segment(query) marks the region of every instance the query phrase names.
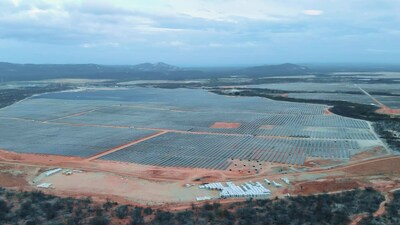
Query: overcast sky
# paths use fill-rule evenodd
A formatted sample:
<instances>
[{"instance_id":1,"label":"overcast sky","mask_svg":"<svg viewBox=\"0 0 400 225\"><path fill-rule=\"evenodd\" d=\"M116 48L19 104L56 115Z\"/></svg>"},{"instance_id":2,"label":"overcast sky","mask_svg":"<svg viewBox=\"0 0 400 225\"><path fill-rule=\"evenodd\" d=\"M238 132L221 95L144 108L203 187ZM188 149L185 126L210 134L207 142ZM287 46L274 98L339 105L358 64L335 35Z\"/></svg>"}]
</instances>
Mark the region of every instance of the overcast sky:
<instances>
[{"instance_id":1,"label":"overcast sky","mask_svg":"<svg viewBox=\"0 0 400 225\"><path fill-rule=\"evenodd\" d=\"M90 63L113 64L132 64L161 61L182 66L223 66L267 64L290 62L296 63L329 62L339 62L356 63L360 62L399 63L400 55L400 0L214 0L69 0L0 0L0 61L27 63Z\"/></svg>"}]
</instances>

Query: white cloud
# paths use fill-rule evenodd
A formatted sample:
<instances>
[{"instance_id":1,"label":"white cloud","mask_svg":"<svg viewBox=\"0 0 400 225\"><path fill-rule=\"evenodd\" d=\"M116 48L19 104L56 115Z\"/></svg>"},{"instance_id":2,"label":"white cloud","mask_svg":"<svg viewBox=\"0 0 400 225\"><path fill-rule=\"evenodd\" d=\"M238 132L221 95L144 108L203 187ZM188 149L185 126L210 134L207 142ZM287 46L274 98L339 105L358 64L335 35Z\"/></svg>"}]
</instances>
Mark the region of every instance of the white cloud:
<instances>
[{"instance_id":1,"label":"white cloud","mask_svg":"<svg viewBox=\"0 0 400 225\"><path fill-rule=\"evenodd\" d=\"M224 45L220 43L209 43L208 47L215 48L219 48L224 47Z\"/></svg>"},{"instance_id":2,"label":"white cloud","mask_svg":"<svg viewBox=\"0 0 400 225\"><path fill-rule=\"evenodd\" d=\"M81 45L80 46L80 47L84 48L88 48L105 47L111 47L116 48L120 46L120 44L115 42L107 42L105 43L85 43Z\"/></svg>"},{"instance_id":3,"label":"white cloud","mask_svg":"<svg viewBox=\"0 0 400 225\"><path fill-rule=\"evenodd\" d=\"M254 42L250 41L245 41L247 42L229 43L217 43L213 42L208 44L207 47L216 48L251 48L259 46L259 43Z\"/></svg>"},{"instance_id":4,"label":"white cloud","mask_svg":"<svg viewBox=\"0 0 400 225\"><path fill-rule=\"evenodd\" d=\"M392 40L398 40L400 33L398 29L400 18L396 12L400 9L400 3L396 5L393 0L383 0L379 4L373 0L363 0L364 4L359 4L361 0L342 1L328 0L287 0L283 1L265 0L149 0L145 1L133 0L117 0L113 1L99 0L0 0L0 39L17 41L30 44L51 44L55 46L73 46L79 49L88 48L101 51L105 48L120 48L112 50L119 51L126 49L139 49L150 54L157 47L163 48L163 52L184 50L225 52L230 51L259 51L264 53L266 48L289 49L299 49L309 43L314 46L338 46L342 43L358 42L361 36L366 44L359 48L365 51L366 46L374 46L380 36L383 41L376 45L376 49L390 49L390 44L397 45ZM365 35L374 33L375 37ZM369 52L378 51L373 49Z\"/></svg>"},{"instance_id":5,"label":"white cloud","mask_svg":"<svg viewBox=\"0 0 400 225\"><path fill-rule=\"evenodd\" d=\"M213 1L195 0L186 1L176 0L169 0L165 2L169 7L161 10L167 10L176 14L185 14L197 18L201 18L210 20L230 22L236 23L241 19L245 19L269 21L280 21L295 16L298 11L295 7L287 6L272 1L258 0L254 0L250 1L246 0L229 0L223 1L217 0Z\"/></svg>"},{"instance_id":6,"label":"white cloud","mask_svg":"<svg viewBox=\"0 0 400 225\"><path fill-rule=\"evenodd\" d=\"M20 3L20 0L11 0L12 4L16 7L18 7Z\"/></svg>"},{"instance_id":7,"label":"white cloud","mask_svg":"<svg viewBox=\"0 0 400 225\"><path fill-rule=\"evenodd\" d=\"M132 28L135 30L142 33L148 33L146 34L152 33L169 32L175 32L184 31L184 29L173 28L169 28L159 27L147 25L139 25Z\"/></svg>"},{"instance_id":8,"label":"white cloud","mask_svg":"<svg viewBox=\"0 0 400 225\"><path fill-rule=\"evenodd\" d=\"M322 10L308 9L310 10L304 10L303 13L304 14L312 16L318 16L324 13L323 12Z\"/></svg>"}]
</instances>

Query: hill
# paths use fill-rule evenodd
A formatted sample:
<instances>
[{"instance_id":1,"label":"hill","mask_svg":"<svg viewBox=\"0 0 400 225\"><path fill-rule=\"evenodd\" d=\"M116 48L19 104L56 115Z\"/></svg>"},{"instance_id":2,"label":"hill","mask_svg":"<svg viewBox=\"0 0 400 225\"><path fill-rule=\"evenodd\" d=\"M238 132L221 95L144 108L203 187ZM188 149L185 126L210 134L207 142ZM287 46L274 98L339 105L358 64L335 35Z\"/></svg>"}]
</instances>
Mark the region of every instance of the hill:
<instances>
[{"instance_id":1,"label":"hill","mask_svg":"<svg viewBox=\"0 0 400 225\"><path fill-rule=\"evenodd\" d=\"M134 65L122 65L116 66L93 64L17 64L0 62L0 79L4 81L39 80L47 79L68 78L106 79L126 80L145 79L169 79L173 80L186 79L193 79L219 77L226 77L239 74L241 76L253 77L276 76L288 76L303 75L312 71L308 68L303 66L288 63L277 65L268 65L244 68L236 69L214 70L188 69L178 67L161 62L155 63L145 63Z\"/></svg>"},{"instance_id":2,"label":"hill","mask_svg":"<svg viewBox=\"0 0 400 225\"><path fill-rule=\"evenodd\" d=\"M245 74L245 75L254 77L271 76L275 76L286 75L284 76L293 75L302 75L307 74L312 71L307 67L289 63L284 63L286 64L272 65L267 65L251 67L246 68L241 71L241 73Z\"/></svg>"}]
</instances>

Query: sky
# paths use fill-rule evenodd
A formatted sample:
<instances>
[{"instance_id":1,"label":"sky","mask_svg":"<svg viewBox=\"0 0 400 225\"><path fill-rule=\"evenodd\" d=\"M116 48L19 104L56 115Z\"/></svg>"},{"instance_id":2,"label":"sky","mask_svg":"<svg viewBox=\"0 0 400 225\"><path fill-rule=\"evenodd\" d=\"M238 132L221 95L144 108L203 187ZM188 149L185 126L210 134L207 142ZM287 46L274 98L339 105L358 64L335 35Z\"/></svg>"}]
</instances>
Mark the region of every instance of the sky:
<instances>
[{"instance_id":1,"label":"sky","mask_svg":"<svg viewBox=\"0 0 400 225\"><path fill-rule=\"evenodd\" d=\"M144 62L164 62L180 66L235 66L286 63L382 63L395 64L400 63L400 0L231 0L69 0L0 0L0 61L19 63L88 63L111 64L136 64Z\"/></svg>"}]
</instances>

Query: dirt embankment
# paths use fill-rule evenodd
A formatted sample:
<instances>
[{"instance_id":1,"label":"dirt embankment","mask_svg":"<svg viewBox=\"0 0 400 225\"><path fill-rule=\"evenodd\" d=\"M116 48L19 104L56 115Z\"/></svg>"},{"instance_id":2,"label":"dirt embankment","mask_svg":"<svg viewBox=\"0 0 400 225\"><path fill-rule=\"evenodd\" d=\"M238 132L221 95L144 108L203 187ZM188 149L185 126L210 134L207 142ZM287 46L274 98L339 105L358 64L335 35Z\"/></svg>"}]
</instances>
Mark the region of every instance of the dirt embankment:
<instances>
[{"instance_id":1,"label":"dirt embankment","mask_svg":"<svg viewBox=\"0 0 400 225\"><path fill-rule=\"evenodd\" d=\"M381 160L372 160L368 163L362 163L352 166L344 167L343 170L345 172L350 176L352 175L365 176L380 175L384 174L388 176L399 176L400 174L400 158L398 157L394 157L390 158L386 158Z\"/></svg>"},{"instance_id":2,"label":"dirt embankment","mask_svg":"<svg viewBox=\"0 0 400 225\"><path fill-rule=\"evenodd\" d=\"M315 181L307 181L295 183L293 184L295 189L292 194L299 194L306 195L318 193L325 193L341 191L346 190L351 190L365 185L355 180L349 179L339 179L333 178L331 179L327 179Z\"/></svg>"}]
</instances>

